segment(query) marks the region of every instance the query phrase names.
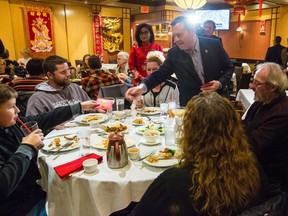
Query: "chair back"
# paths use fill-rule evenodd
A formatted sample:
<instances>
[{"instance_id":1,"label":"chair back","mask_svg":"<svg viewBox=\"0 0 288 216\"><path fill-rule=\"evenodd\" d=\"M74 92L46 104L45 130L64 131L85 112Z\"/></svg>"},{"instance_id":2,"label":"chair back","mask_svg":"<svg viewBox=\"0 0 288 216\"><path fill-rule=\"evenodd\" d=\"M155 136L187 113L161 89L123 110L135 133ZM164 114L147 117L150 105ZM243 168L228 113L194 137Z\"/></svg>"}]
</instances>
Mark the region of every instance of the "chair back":
<instances>
[{"instance_id":1,"label":"chair back","mask_svg":"<svg viewBox=\"0 0 288 216\"><path fill-rule=\"evenodd\" d=\"M237 91L238 93L239 89L248 89L249 87L250 81L252 74L253 73L242 73L241 77L240 78L239 82L237 86Z\"/></svg>"},{"instance_id":2,"label":"chair back","mask_svg":"<svg viewBox=\"0 0 288 216\"><path fill-rule=\"evenodd\" d=\"M125 84L117 84L113 85L107 86L102 86L99 90L98 96L101 97L113 97L116 101L116 97L125 97L125 94L128 89L128 86ZM130 107L131 103L125 99L124 106L125 109ZM116 110L116 105L114 102L113 106L113 110Z\"/></svg>"},{"instance_id":3,"label":"chair back","mask_svg":"<svg viewBox=\"0 0 288 216\"><path fill-rule=\"evenodd\" d=\"M29 99L34 92L35 91L18 91L18 96L16 100L16 105L19 109L20 111L19 115L23 116L27 115L26 114L27 103Z\"/></svg>"}]
</instances>

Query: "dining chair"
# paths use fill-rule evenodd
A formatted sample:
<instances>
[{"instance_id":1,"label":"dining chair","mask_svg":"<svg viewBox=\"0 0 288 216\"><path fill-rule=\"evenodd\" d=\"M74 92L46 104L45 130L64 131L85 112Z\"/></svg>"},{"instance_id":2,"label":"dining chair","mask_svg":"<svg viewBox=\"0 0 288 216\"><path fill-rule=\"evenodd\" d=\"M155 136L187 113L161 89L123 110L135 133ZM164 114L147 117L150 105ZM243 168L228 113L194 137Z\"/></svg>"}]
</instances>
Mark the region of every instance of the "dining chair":
<instances>
[{"instance_id":1,"label":"dining chair","mask_svg":"<svg viewBox=\"0 0 288 216\"><path fill-rule=\"evenodd\" d=\"M26 114L27 103L29 99L34 92L35 91L18 91L18 96L16 100L16 105L19 109L20 111L19 115L23 116L27 115Z\"/></svg>"},{"instance_id":2,"label":"dining chair","mask_svg":"<svg viewBox=\"0 0 288 216\"><path fill-rule=\"evenodd\" d=\"M98 97L114 97L112 98L116 99L116 97L125 97L125 94L128 89L128 86L125 84L117 84L113 85L107 86L102 86L99 90ZM126 109L130 108L131 102L125 99L124 104L124 108ZM116 110L116 105L114 102L113 106L113 110Z\"/></svg>"}]
</instances>

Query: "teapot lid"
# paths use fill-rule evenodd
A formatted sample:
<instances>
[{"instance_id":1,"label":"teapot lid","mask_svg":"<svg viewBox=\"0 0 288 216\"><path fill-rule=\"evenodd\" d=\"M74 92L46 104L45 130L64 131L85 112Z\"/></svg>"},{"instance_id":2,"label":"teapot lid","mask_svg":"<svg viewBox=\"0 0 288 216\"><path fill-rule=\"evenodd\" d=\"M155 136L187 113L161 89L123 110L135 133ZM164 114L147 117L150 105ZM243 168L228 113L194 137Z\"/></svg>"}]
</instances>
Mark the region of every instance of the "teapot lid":
<instances>
[{"instance_id":1,"label":"teapot lid","mask_svg":"<svg viewBox=\"0 0 288 216\"><path fill-rule=\"evenodd\" d=\"M110 133L108 137L109 140L120 140L124 138L124 135L122 133L118 133L116 132L114 133Z\"/></svg>"}]
</instances>

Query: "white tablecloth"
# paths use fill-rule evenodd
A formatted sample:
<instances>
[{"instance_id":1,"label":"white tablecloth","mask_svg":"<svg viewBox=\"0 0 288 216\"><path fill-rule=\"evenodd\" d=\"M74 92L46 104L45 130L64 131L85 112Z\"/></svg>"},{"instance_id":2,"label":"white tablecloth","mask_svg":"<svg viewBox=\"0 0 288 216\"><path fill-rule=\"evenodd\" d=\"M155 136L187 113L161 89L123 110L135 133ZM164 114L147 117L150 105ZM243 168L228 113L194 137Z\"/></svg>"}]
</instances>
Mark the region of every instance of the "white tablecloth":
<instances>
[{"instance_id":1,"label":"white tablecloth","mask_svg":"<svg viewBox=\"0 0 288 216\"><path fill-rule=\"evenodd\" d=\"M165 168L157 168L146 165L139 161L129 161L128 165L120 169L111 169L107 167L106 154L103 158L103 162L98 165L98 169L95 173L89 174L85 173L81 175L81 171L76 173L64 180L61 180L54 170L53 167L75 159L79 158L79 154L78 150L63 153L56 160L52 160L55 156L53 155L48 157L43 153L39 152L39 158L40 170L43 178L40 183L48 193L48 205L49 215L58 216L80 216L107 216L113 212L124 208L132 201L139 201L149 186L157 176L165 170ZM151 146L145 146L139 145L141 156L145 156L155 148L163 149L163 145ZM76 132L78 128L72 128L59 131L53 131L48 136L71 133ZM107 152L91 148L91 153L104 154ZM135 126L128 132L135 135Z\"/></svg>"},{"instance_id":2,"label":"white tablecloth","mask_svg":"<svg viewBox=\"0 0 288 216\"><path fill-rule=\"evenodd\" d=\"M250 89L240 89L237 94L236 101L240 101L243 105L246 108L244 109L248 109L250 105L254 102L254 91ZM286 91L286 95L288 95L288 91Z\"/></svg>"}]
</instances>

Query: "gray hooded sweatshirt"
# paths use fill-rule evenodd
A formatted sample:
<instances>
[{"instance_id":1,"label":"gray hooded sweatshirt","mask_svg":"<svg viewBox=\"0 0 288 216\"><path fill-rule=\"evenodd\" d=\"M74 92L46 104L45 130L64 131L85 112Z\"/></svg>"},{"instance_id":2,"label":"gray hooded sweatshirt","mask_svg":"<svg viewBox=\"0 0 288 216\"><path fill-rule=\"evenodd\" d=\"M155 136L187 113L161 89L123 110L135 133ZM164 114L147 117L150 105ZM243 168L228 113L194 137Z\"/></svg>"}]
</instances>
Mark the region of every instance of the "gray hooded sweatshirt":
<instances>
[{"instance_id":1,"label":"gray hooded sweatshirt","mask_svg":"<svg viewBox=\"0 0 288 216\"><path fill-rule=\"evenodd\" d=\"M81 102L85 101L90 100L90 99L86 92L80 88L81 87L76 84L72 83L70 84L62 90L55 89L46 82L45 82L38 84L35 88L36 92L32 95L28 101L27 105L26 116L31 116L50 111L58 107L69 105L72 105Z\"/></svg>"}]
</instances>

